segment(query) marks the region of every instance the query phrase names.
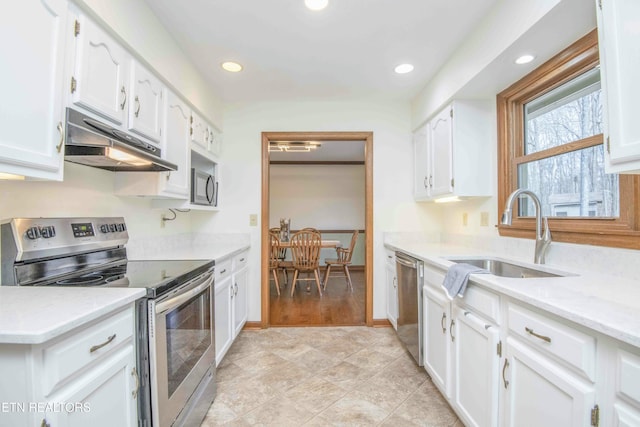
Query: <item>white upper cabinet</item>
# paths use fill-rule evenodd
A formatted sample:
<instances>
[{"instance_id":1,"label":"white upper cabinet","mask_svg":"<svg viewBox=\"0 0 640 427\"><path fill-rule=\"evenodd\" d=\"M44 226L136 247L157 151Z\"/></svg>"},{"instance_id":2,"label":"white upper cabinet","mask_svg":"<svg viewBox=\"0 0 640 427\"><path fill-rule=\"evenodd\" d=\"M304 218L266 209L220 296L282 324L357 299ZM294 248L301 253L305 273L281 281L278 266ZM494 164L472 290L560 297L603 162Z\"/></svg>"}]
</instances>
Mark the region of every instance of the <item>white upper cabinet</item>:
<instances>
[{"instance_id":1,"label":"white upper cabinet","mask_svg":"<svg viewBox=\"0 0 640 427\"><path fill-rule=\"evenodd\" d=\"M129 107L129 113L128 128L132 131L160 143L162 137L163 111L163 98L165 93L165 89L159 79L142 66L136 61L132 61L131 80L131 101Z\"/></svg>"},{"instance_id":2,"label":"white upper cabinet","mask_svg":"<svg viewBox=\"0 0 640 427\"><path fill-rule=\"evenodd\" d=\"M453 193L453 188L454 180L452 162L452 152L454 143L453 138L453 106L443 110L432 119L429 124L429 129L432 161L430 179L430 197L436 197Z\"/></svg>"},{"instance_id":3,"label":"white upper cabinet","mask_svg":"<svg viewBox=\"0 0 640 427\"><path fill-rule=\"evenodd\" d=\"M637 101L640 96L640 81L638 77L640 70L640 33L637 28L640 17L640 3L636 0L596 0L601 72L601 78L605 104L605 143L608 152L606 170L610 173L640 173L640 122L637 117Z\"/></svg>"},{"instance_id":4,"label":"white upper cabinet","mask_svg":"<svg viewBox=\"0 0 640 427\"><path fill-rule=\"evenodd\" d=\"M191 125L192 131L191 135L192 147L199 154L205 157L216 157L220 155L222 140L222 134L218 131L197 113L192 111L192 118Z\"/></svg>"},{"instance_id":5,"label":"white upper cabinet","mask_svg":"<svg viewBox=\"0 0 640 427\"><path fill-rule=\"evenodd\" d=\"M174 194L185 198L189 198L190 178L190 168L189 143L190 121L189 108L180 98L171 92L167 92L166 112L165 121L164 147L166 159L178 165L178 171L167 172L166 185L165 192Z\"/></svg>"},{"instance_id":6,"label":"white upper cabinet","mask_svg":"<svg viewBox=\"0 0 640 427\"><path fill-rule=\"evenodd\" d=\"M44 0L40 1L19 1L11 4L11 10L0 15L0 54L5 65L0 68L0 88L4 101L0 107L0 173L19 175L31 178L62 180L64 118L63 105L63 81L68 4L66 0Z\"/></svg>"},{"instance_id":7,"label":"white upper cabinet","mask_svg":"<svg viewBox=\"0 0 640 427\"><path fill-rule=\"evenodd\" d=\"M414 199L419 200L435 200L440 198L456 196L461 197L478 197L491 195L491 174L487 173L493 166L491 154L493 151L491 126L494 120L491 114L491 104L479 101L457 100L434 115L429 122L414 132Z\"/></svg>"},{"instance_id":8,"label":"white upper cabinet","mask_svg":"<svg viewBox=\"0 0 640 427\"><path fill-rule=\"evenodd\" d=\"M100 27L85 15L79 15L76 25L76 48L75 67L72 79L72 91L71 103L86 108L118 125L125 125L131 96L129 89L129 69L131 58L128 52Z\"/></svg>"}]
</instances>

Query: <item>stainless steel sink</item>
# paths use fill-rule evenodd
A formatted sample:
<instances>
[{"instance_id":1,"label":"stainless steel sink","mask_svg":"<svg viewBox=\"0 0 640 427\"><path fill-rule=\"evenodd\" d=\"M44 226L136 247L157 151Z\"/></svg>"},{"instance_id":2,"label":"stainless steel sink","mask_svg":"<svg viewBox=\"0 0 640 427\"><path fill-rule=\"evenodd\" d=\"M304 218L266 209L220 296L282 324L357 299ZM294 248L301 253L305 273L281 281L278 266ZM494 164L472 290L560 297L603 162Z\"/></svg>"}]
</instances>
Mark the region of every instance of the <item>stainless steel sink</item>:
<instances>
[{"instance_id":1,"label":"stainless steel sink","mask_svg":"<svg viewBox=\"0 0 640 427\"><path fill-rule=\"evenodd\" d=\"M492 258L475 258L459 259L449 259L449 261L457 263L464 263L473 265L487 270L492 274L496 276L514 278L535 278L572 276L572 274L556 271L545 270L523 266L503 260Z\"/></svg>"}]
</instances>

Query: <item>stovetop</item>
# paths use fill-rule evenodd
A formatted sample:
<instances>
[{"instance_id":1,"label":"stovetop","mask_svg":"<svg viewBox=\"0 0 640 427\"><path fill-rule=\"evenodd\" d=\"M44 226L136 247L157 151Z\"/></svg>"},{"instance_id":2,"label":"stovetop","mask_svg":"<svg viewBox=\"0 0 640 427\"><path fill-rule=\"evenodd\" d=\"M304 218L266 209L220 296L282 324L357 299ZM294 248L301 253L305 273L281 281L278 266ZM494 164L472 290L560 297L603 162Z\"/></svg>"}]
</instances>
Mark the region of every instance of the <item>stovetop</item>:
<instances>
[{"instance_id":1,"label":"stovetop","mask_svg":"<svg viewBox=\"0 0 640 427\"><path fill-rule=\"evenodd\" d=\"M161 295L174 287L187 281L205 272L214 266L214 261L210 260L129 260L120 265L111 266L104 269L71 277L42 285L49 286L113 287L146 288L148 297L154 298Z\"/></svg>"}]
</instances>

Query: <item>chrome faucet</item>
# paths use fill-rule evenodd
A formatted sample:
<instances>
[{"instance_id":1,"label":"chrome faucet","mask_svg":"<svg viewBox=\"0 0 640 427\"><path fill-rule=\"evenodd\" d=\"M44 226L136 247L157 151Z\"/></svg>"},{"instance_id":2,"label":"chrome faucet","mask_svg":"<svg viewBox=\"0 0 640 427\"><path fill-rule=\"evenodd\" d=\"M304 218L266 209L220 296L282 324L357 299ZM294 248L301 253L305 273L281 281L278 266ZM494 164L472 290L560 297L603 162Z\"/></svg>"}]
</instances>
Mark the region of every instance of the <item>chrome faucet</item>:
<instances>
[{"instance_id":1,"label":"chrome faucet","mask_svg":"<svg viewBox=\"0 0 640 427\"><path fill-rule=\"evenodd\" d=\"M545 254L551 242L551 234L549 229L547 217L542 217L541 203L536 194L529 190L523 189L517 189L509 195L505 205L505 209L502 215L501 224L506 225L512 225L512 206L514 201L521 195L527 195L532 199L536 210L536 229L535 246L534 263L539 264L545 264ZM544 220L544 231L542 228Z\"/></svg>"}]
</instances>

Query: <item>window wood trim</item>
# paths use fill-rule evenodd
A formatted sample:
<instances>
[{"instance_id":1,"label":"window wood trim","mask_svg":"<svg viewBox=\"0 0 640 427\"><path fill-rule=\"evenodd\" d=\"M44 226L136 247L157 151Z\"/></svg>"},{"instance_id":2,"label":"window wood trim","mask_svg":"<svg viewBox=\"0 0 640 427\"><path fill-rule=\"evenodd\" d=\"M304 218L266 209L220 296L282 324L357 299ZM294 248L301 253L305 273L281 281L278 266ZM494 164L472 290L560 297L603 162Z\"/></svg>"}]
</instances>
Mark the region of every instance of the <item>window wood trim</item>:
<instances>
[{"instance_id":1,"label":"window wood trim","mask_svg":"<svg viewBox=\"0 0 640 427\"><path fill-rule=\"evenodd\" d=\"M551 155L603 144L603 134L597 135L557 147L530 154L525 156L523 143L524 125L523 105L528 102L598 65L599 57L597 31L593 30L588 34L511 86L497 95L498 139L498 213L503 212L508 195L517 188L517 165ZM549 226L554 241L626 248L640 249L640 177L632 175L619 175L620 199L620 217L591 219L573 218L549 218ZM535 218L514 216L511 226L498 225L499 234L503 236L525 238L535 238ZM514 205L514 212L519 212L518 207Z\"/></svg>"}]
</instances>

